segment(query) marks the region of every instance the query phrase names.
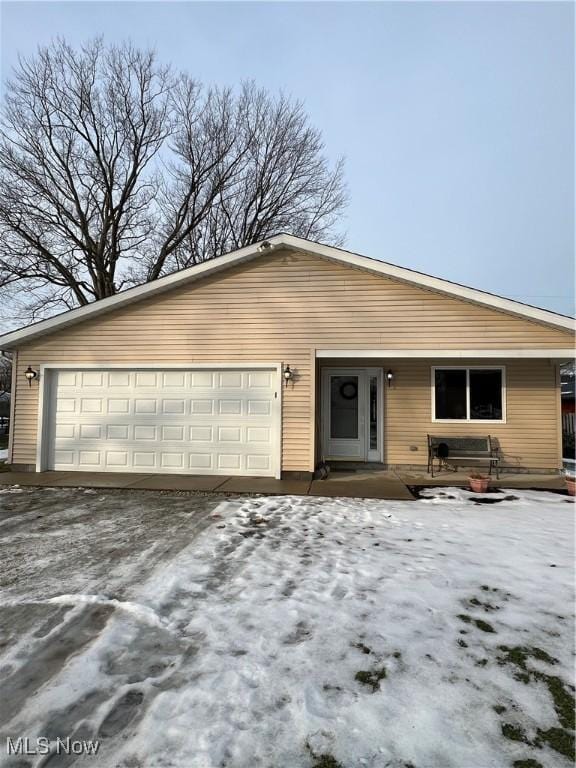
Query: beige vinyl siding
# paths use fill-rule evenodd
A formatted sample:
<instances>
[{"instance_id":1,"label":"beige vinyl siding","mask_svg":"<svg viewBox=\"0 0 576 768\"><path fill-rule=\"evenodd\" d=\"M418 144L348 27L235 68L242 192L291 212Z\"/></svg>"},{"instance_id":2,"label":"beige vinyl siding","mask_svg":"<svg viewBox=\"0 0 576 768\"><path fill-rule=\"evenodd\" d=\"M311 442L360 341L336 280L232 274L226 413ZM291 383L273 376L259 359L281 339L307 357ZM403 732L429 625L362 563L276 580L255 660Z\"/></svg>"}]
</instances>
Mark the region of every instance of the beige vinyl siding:
<instances>
[{"instance_id":1,"label":"beige vinyl siding","mask_svg":"<svg viewBox=\"0 0 576 768\"><path fill-rule=\"evenodd\" d=\"M560 467L560 449L557 430L559 394L557 387L557 366L545 360L440 360L432 358L413 360L400 359L370 360L368 366L381 366L386 370L391 369L394 374L392 387L384 386L384 462L391 465L427 465L427 434L454 436L492 435L496 439L500 448L503 466L507 468L554 469ZM472 366L505 367L506 391L506 423L487 422L481 423L432 421L432 367ZM318 367L367 367L366 360L353 360L339 361L326 359Z\"/></svg>"},{"instance_id":2,"label":"beige vinyl siding","mask_svg":"<svg viewBox=\"0 0 576 768\"><path fill-rule=\"evenodd\" d=\"M446 296L314 256L290 251L267 255L205 279L144 300L46 336L19 348L15 411L14 464L35 464L38 404L38 386L35 381L30 389L22 373L29 364L37 368L43 363L109 364L166 363L288 363L296 373L296 380L283 391L282 467L284 471L313 469L314 448L314 348L471 349L563 348L572 344L572 334L491 309ZM549 421L549 430L555 433L555 422Z\"/></svg>"}]
</instances>

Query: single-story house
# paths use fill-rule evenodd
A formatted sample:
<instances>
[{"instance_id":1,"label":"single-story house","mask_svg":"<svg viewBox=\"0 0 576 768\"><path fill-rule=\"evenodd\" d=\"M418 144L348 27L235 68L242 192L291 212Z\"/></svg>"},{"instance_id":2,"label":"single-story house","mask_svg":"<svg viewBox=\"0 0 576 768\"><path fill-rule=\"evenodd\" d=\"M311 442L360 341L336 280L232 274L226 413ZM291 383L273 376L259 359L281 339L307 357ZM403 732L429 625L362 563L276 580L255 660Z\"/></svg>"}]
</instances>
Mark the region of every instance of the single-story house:
<instances>
[{"instance_id":1,"label":"single-story house","mask_svg":"<svg viewBox=\"0 0 576 768\"><path fill-rule=\"evenodd\" d=\"M557 472L562 462L559 362L574 358L574 319L380 261L285 234L281 235L1 336L0 348L15 353L9 461L16 470L72 470L274 476L312 474L319 460L375 462L392 467L427 467L427 434L453 436L493 436L504 468Z\"/></svg>"}]
</instances>

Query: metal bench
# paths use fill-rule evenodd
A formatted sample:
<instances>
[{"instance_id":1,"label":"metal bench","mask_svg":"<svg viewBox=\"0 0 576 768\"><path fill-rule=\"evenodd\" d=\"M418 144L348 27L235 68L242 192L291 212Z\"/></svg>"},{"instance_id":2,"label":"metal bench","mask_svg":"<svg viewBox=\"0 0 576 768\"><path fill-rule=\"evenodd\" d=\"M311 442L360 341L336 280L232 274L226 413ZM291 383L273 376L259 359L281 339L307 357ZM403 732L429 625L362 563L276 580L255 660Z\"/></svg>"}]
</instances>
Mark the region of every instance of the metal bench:
<instances>
[{"instance_id":1,"label":"metal bench","mask_svg":"<svg viewBox=\"0 0 576 768\"><path fill-rule=\"evenodd\" d=\"M483 461L487 463L489 468L489 475L494 467L499 479L499 464L500 460L497 454L497 448L491 436L457 437L438 436L428 434L428 471L434 478L434 459L438 459L438 472L443 468L452 469L450 462L457 463L461 461Z\"/></svg>"}]
</instances>

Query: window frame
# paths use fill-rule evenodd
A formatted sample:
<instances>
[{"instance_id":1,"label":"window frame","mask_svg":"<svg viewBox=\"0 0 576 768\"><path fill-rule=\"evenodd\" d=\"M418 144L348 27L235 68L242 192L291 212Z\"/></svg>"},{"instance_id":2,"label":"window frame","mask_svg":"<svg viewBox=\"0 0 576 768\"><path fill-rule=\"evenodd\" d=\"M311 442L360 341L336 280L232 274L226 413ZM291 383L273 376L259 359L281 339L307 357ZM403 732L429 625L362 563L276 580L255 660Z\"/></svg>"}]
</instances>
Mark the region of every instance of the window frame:
<instances>
[{"instance_id":1,"label":"window frame","mask_svg":"<svg viewBox=\"0 0 576 768\"><path fill-rule=\"evenodd\" d=\"M481 424L507 424L507 412L506 403L507 397L506 374L506 366L502 365L471 365L459 366L440 365L436 366L431 366L431 421L437 423L443 423L460 424L464 423ZM502 419L470 419L470 370L499 370L501 374ZM466 370L466 411L467 415L466 419L436 418L435 378L437 370Z\"/></svg>"}]
</instances>

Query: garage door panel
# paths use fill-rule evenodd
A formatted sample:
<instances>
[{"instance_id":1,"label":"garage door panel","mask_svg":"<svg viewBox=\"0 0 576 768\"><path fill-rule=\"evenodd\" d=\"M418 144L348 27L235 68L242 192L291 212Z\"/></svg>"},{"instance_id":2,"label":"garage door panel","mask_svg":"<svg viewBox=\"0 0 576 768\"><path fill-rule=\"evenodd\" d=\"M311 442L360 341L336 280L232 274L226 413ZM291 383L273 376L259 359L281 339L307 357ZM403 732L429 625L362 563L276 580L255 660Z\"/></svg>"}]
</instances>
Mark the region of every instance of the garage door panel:
<instances>
[{"instance_id":1,"label":"garage door panel","mask_svg":"<svg viewBox=\"0 0 576 768\"><path fill-rule=\"evenodd\" d=\"M251 451L258 453L270 451L273 441L269 429L263 428L261 439L247 439L248 430L240 427L211 428L199 434L197 428L189 432L197 438L188 440L184 427L176 427L177 432L170 427L138 426L132 429L128 426L116 425L101 426L93 425L79 425L69 437L55 437L54 444L58 450L88 449L105 443L106 447L125 446L132 449L149 450L151 444L159 449L217 450L219 446L232 447L237 451L239 446L248 444Z\"/></svg>"},{"instance_id":2,"label":"garage door panel","mask_svg":"<svg viewBox=\"0 0 576 768\"><path fill-rule=\"evenodd\" d=\"M193 425L189 427L189 438L191 442L212 442L213 438L213 427L210 425Z\"/></svg>"},{"instance_id":3,"label":"garage door panel","mask_svg":"<svg viewBox=\"0 0 576 768\"><path fill-rule=\"evenodd\" d=\"M65 424L61 423L56 425L55 434L56 438L74 438L76 433L76 428L74 424Z\"/></svg>"},{"instance_id":4,"label":"garage door panel","mask_svg":"<svg viewBox=\"0 0 576 768\"><path fill-rule=\"evenodd\" d=\"M206 472L214 470L214 464L213 462L214 458L213 454L201 452L190 452L188 459L188 468L193 471L200 472L198 471Z\"/></svg>"},{"instance_id":5,"label":"garage door panel","mask_svg":"<svg viewBox=\"0 0 576 768\"><path fill-rule=\"evenodd\" d=\"M130 400L127 398L108 398L107 403L107 412L111 414L126 414L130 413Z\"/></svg>"},{"instance_id":6,"label":"garage door panel","mask_svg":"<svg viewBox=\"0 0 576 768\"><path fill-rule=\"evenodd\" d=\"M57 450L55 452L55 460L57 464L66 467L74 467L74 461L75 451Z\"/></svg>"},{"instance_id":7,"label":"garage door panel","mask_svg":"<svg viewBox=\"0 0 576 768\"><path fill-rule=\"evenodd\" d=\"M185 430L184 426L178 425L163 425L161 428L161 432L160 439L165 442L176 441L184 441L185 437Z\"/></svg>"},{"instance_id":8,"label":"garage door panel","mask_svg":"<svg viewBox=\"0 0 576 768\"><path fill-rule=\"evenodd\" d=\"M239 454L228 453L219 453L217 456L218 468L225 471L236 470L241 470L241 458Z\"/></svg>"},{"instance_id":9,"label":"garage door panel","mask_svg":"<svg viewBox=\"0 0 576 768\"><path fill-rule=\"evenodd\" d=\"M184 453L180 451L175 451L173 452L161 450L159 454L160 456L160 464L162 468L179 469L184 468Z\"/></svg>"},{"instance_id":10,"label":"garage door panel","mask_svg":"<svg viewBox=\"0 0 576 768\"><path fill-rule=\"evenodd\" d=\"M208 415L214 415L214 401L211 399L194 399L190 401L190 413L197 415L201 414Z\"/></svg>"},{"instance_id":11,"label":"garage door panel","mask_svg":"<svg viewBox=\"0 0 576 768\"><path fill-rule=\"evenodd\" d=\"M186 385L186 380L187 374L183 372L177 371L172 372L165 372L161 374L162 378L162 386L165 388L177 388L184 389Z\"/></svg>"},{"instance_id":12,"label":"garage door panel","mask_svg":"<svg viewBox=\"0 0 576 768\"><path fill-rule=\"evenodd\" d=\"M141 371L107 370L54 372L51 442L48 464L55 469L77 469L109 471L150 471L182 473L275 474L277 445L275 441L274 375L272 370L215 370L205 371Z\"/></svg>"},{"instance_id":13,"label":"garage door panel","mask_svg":"<svg viewBox=\"0 0 576 768\"><path fill-rule=\"evenodd\" d=\"M254 400L252 399L247 402L247 411L248 415L259 416L270 416L271 412L271 400Z\"/></svg>"},{"instance_id":14,"label":"garage door panel","mask_svg":"<svg viewBox=\"0 0 576 768\"><path fill-rule=\"evenodd\" d=\"M64 388L77 386L77 379L79 375L75 372L64 372L60 371L58 377L59 387Z\"/></svg>"},{"instance_id":15,"label":"garage door panel","mask_svg":"<svg viewBox=\"0 0 576 768\"><path fill-rule=\"evenodd\" d=\"M83 371L80 375L82 386L83 388L90 387L96 387L101 388L103 385L103 372L89 372Z\"/></svg>"},{"instance_id":16,"label":"garage door panel","mask_svg":"<svg viewBox=\"0 0 576 768\"><path fill-rule=\"evenodd\" d=\"M57 398L57 411L61 413L76 413L77 405L76 399L72 398Z\"/></svg>"},{"instance_id":17,"label":"garage door panel","mask_svg":"<svg viewBox=\"0 0 576 768\"><path fill-rule=\"evenodd\" d=\"M272 439L271 429L267 426L259 427L249 426L246 431L246 440L251 443L271 443Z\"/></svg>"},{"instance_id":18,"label":"garage door panel","mask_svg":"<svg viewBox=\"0 0 576 768\"><path fill-rule=\"evenodd\" d=\"M127 388L131 386L131 377L129 372L123 371L111 371L107 373L107 385L110 387L114 387Z\"/></svg>"},{"instance_id":19,"label":"garage door panel","mask_svg":"<svg viewBox=\"0 0 576 768\"><path fill-rule=\"evenodd\" d=\"M100 467L102 462L102 452L99 450L88 451L86 450L79 450L79 466L83 468L89 468Z\"/></svg>"},{"instance_id":20,"label":"garage door panel","mask_svg":"<svg viewBox=\"0 0 576 768\"><path fill-rule=\"evenodd\" d=\"M134 414L139 416L144 415L156 415L158 412L158 401L154 398L136 398L134 401Z\"/></svg>"},{"instance_id":21,"label":"garage door panel","mask_svg":"<svg viewBox=\"0 0 576 768\"><path fill-rule=\"evenodd\" d=\"M106 427L106 438L109 440L127 440L129 436L130 429L128 424L107 424Z\"/></svg>"},{"instance_id":22,"label":"garage door panel","mask_svg":"<svg viewBox=\"0 0 576 768\"><path fill-rule=\"evenodd\" d=\"M79 428L80 434L79 433L80 440L102 439L104 436L104 425L92 424L81 424Z\"/></svg>"},{"instance_id":23,"label":"garage door panel","mask_svg":"<svg viewBox=\"0 0 576 768\"><path fill-rule=\"evenodd\" d=\"M184 415L186 411L186 401L182 398L177 399L162 399L161 404L161 411L163 414Z\"/></svg>"},{"instance_id":24,"label":"garage door panel","mask_svg":"<svg viewBox=\"0 0 576 768\"><path fill-rule=\"evenodd\" d=\"M158 374L155 372L137 372L135 375L135 385L136 389L146 388L149 387L155 389L158 387Z\"/></svg>"},{"instance_id":25,"label":"garage door panel","mask_svg":"<svg viewBox=\"0 0 576 768\"><path fill-rule=\"evenodd\" d=\"M145 452L143 451L134 451L133 456L133 466L135 470L144 470L151 471L157 468L157 454L152 451Z\"/></svg>"},{"instance_id":26,"label":"garage door panel","mask_svg":"<svg viewBox=\"0 0 576 768\"><path fill-rule=\"evenodd\" d=\"M129 465L129 454L128 450L106 450L104 453L106 466L109 467L128 469Z\"/></svg>"},{"instance_id":27,"label":"garage door panel","mask_svg":"<svg viewBox=\"0 0 576 768\"><path fill-rule=\"evenodd\" d=\"M217 402L217 413L224 415L242 415L242 401L238 399L231 400L229 399L219 399Z\"/></svg>"},{"instance_id":28,"label":"garage door panel","mask_svg":"<svg viewBox=\"0 0 576 768\"><path fill-rule=\"evenodd\" d=\"M270 470L270 459L269 455L265 454L259 455L251 454L246 457L246 465L247 469L255 472L258 471L266 471Z\"/></svg>"},{"instance_id":29,"label":"garage door panel","mask_svg":"<svg viewBox=\"0 0 576 768\"><path fill-rule=\"evenodd\" d=\"M190 386L195 390L202 388L207 388L212 390L214 386L215 373L206 371L199 371L190 373Z\"/></svg>"},{"instance_id":30,"label":"garage door panel","mask_svg":"<svg viewBox=\"0 0 576 768\"><path fill-rule=\"evenodd\" d=\"M142 441L157 440L157 427L153 425L135 425L133 429L133 437L135 442Z\"/></svg>"},{"instance_id":31,"label":"garage door panel","mask_svg":"<svg viewBox=\"0 0 576 768\"><path fill-rule=\"evenodd\" d=\"M266 371L267 372L251 372L247 374L248 382L248 387L251 389L259 389L266 388L270 389L273 387L272 374Z\"/></svg>"},{"instance_id":32,"label":"garage door panel","mask_svg":"<svg viewBox=\"0 0 576 768\"><path fill-rule=\"evenodd\" d=\"M242 379L243 379L242 373L238 371L226 371L218 373L218 386L221 388L228 388L237 389L242 387L243 383Z\"/></svg>"}]
</instances>

